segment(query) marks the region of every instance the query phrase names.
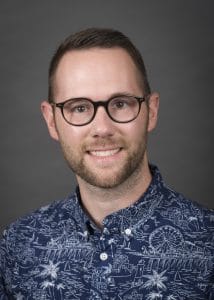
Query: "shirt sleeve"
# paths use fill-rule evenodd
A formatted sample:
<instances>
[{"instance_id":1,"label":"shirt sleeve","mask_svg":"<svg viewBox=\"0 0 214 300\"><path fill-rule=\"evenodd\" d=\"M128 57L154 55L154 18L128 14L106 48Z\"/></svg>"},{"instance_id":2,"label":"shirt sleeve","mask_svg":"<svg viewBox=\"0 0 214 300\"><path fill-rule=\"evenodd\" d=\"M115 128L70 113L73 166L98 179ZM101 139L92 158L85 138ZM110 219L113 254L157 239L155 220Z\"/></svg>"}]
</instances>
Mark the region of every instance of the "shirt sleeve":
<instances>
[{"instance_id":1,"label":"shirt sleeve","mask_svg":"<svg viewBox=\"0 0 214 300\"><path fill-rule=\"evenodd\" d=\"M5 272L6 259L7 255L6 254L6 245L5 236L2 236L4 237L0 239L0 300L9 300L9 297L6 291L5 279L6 273L5 275L6 271Z\"/></svg>"}]
</instances>

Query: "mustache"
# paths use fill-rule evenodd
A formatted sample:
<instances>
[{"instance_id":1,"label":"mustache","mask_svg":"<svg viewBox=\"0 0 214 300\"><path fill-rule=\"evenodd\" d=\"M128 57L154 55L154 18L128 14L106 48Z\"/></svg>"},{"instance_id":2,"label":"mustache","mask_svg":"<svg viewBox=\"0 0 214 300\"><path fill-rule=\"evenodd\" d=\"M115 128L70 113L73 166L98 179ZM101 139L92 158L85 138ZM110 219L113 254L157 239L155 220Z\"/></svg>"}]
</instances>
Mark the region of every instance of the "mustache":
<instances>
[{"instance_id":1,"label":"mustache","mask_svg":"<svg viewBox=\"0 0 214 300\"><path fill-rule=\"evenodd\" d=\"M117 138L106 137L108 138L97 138L96 141L86 142L82 145L82 149L83 151L87 151L91 149L102 148L125 148L126 146L126 144L124 140L120 138L116 139Z\"/></svg>"}]
</instances>

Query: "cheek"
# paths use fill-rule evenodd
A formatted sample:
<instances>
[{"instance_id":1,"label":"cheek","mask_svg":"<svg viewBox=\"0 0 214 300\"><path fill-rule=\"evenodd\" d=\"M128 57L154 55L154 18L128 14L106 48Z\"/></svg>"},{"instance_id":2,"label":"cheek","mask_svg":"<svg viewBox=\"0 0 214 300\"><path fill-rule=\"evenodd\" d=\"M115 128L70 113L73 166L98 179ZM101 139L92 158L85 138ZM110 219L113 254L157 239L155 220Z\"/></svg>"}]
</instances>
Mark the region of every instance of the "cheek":
<instances>
[{"instance_id":1,"label":"cheek","mask_svg":"<svg viewBox=\"0 0 214 300\"><path fill-rule=\"evenodd\" d=\"M127 129L123 131L122 137L126 145L129 149L133 149L133 150L139 147L139 143L140 145L143 141L145 136L145 130L143 130L137 126L135 128L135 126L131 128L127 128Z\"/></svg>"},{"instance_id":2,"label":"cheek","mask_svg":"<svg viewBox=\"0 0 214 300\"><path fill-rule=\"evenodd\" d=\"M85 130L81 127L78 127L67 124L60 122L58 123L57 124L57 129L60 142L63 142L63 144L66 144L73 147L73 148L77 148L79 144L80 146L84 140L84 138L86 134L84 131Z\"/></svg>"},{"instance_id":3,"label":"cheek","mask_svg":"<svg viewBox=\"0 0 214 300\"><path fill-rule=\"evenodd\" d=\"M126 125L130 125L126 127L126 135L132 140L134 140L138 141L147 134L148 126L148 118L145 119L145 115L144 114L144 118L140 116L134 121Z\"/></svg>"}]
</instances>

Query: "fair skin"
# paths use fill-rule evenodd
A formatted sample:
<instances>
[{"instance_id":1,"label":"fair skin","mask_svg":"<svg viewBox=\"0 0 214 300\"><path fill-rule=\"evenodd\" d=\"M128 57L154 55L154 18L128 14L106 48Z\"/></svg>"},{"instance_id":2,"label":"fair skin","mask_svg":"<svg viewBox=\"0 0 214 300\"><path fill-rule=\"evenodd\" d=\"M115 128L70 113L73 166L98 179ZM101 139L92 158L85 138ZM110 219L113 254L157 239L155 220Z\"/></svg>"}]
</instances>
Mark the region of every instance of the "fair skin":
<instances>
[{"instance_id":1,"label":"fair skin","mask_svg":"<svg viewBox=\"0 0 214 300\"><path fill-rule=\"evenodd\" d=\"M146 150L147 133L155 128L157 120L159 97L157 93L152 93L149 98L148 106L143 102L139 116L131 123L120 124L110 120L103 107L99 107L94 119L91 123L81 127L72 126L65 122L59 108L54 109L47 101L43 101L41 105L42 112L47 124L51 137L60 142L64 155L70 166L75 171L82 199L82 204L84 208L96 224L101 228L103 219L109 214L129 206L139 199L148 187L151 181L151 177ZM56 71L54 83L54 102L61 102L70 98L83 97L89 98L95 101L106 100L117 93L144 96L144 92L140 83L138 70L130 57L125 50L118 48L103 49L97 48L70 51L63 56Z\"/></svg>"}]
</instances>

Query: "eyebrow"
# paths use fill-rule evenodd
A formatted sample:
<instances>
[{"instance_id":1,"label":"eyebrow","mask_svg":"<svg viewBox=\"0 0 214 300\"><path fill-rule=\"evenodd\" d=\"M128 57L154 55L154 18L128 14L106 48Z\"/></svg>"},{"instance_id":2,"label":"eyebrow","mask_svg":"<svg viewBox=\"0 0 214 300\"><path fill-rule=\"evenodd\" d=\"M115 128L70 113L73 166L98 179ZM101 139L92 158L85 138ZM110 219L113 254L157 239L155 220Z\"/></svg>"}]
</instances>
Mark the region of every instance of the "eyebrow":
<instances>
[{"instance_id":1,"label":"eyebrow","mask_svg":"<svg viewBox=\"0 0 214 300\"><path fill-rule=\"evenodd\" d=\"M111 99L115 97L126 96L132 96L136 97L137 96L132 93L128 92L123 91L125 92L116 92L110 95L109 96L107 99L97 99L100 100L106 100ZM73 97L69 98L66 100L65 101L69 100L82 99L88 99L94 101L94 99L84 96L79 96L77 97Z\"/></svg>"},{"instance_id":2,"label":"eyebrow","mask_svg":"<svg viewBox=\"0 0 214 300\"><path fill-rule=\"evenodd\" d=\"M125 92L117 92L110 95L109 99L114 97L123 96L136 96L132 93L128 92L124 91Z\"/></svg>"}]
</instances>

